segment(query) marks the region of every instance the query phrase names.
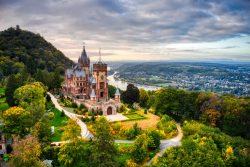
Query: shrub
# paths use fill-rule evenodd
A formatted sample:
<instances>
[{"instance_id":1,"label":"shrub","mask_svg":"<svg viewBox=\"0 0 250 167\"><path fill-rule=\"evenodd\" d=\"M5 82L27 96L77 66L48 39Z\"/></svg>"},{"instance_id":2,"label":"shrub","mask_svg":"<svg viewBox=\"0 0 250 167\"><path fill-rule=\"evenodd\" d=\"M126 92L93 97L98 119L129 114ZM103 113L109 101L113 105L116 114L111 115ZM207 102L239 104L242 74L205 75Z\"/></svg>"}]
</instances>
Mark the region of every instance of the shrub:
<instances>
[{"instance_id":1,"label":"shrub","mask_svg":"<svg viewBox=\"0 0 250 167\"><path fill-rule=\"evenodd\" d=\"M134 135L135 137L139 135L140 133L140 126L139 128L137 121L133 126L134 131Z\"/></svg>"},{"instance_id":2,"label":"shrub","mask_svg":"<svg viewBox=\"0 0 250 167\"><path fill-rule=\"evenodd\" d=\"M133 103L132 107L134 108L132 109L139 111L137 110L141 110L140 109L139 103L135 103L137 102Z\"/></svg>"},{"instance_id":3,"label":"shrub","mask_svg":"<svg viewBox=\"0 0 250 167\"><path fill-rule=\"evenodd\" d=\"M134 109L130 109L129 112L130 113L134 113L136 111Z\"/></svg>"},{"instance_id":4,"label":"shrub","mask_svg":"<svg viewBox=\"0 0 250 167\"><path fill-rule=\"evenodd\" d=\"M144 112L144 114L147 114L147 109L145 109Z\"/></svg>"},{"instance_id":5,"label":"shrub","mask_svg":"<svg viewBox=\"0 0 250 167\"><path fill-rule=\"evenodd\" d=\"M101 111L100 110L99 115L103 115L103 111Z\"/></svg>"},{"instance_id":6,"label":"shrub","mask_svg":"<svg viewBox=\"0 0 250 167\"><path fill-rule=\"evenodd\" d=\"M95 115L96 114L92 113L91 120L93 122L95 122Z\"/></svg>"},{"instance_id":7,"label":"shrub","mask_svg":"<svg viewBox=\"0 0 250 167\"><path fill-rule=\"evenodd\" d=\"M50 120L53 120L54 116L54 113L53 112L49 112L47 116Z\"/></svg>"},{"instance_id":8,"label":"shrub","mask_svg":"<svg viewBox=\"0 0 250 167\"><path fill-rule=\"evenodd\" d=\"M81 103L79 107L79 110L86 109L86 106L85 108L84 104Z\"/></svg>"},{"instance_id":9,"label":"shrub","mask_svg":"<svg viewBox=\"0 0 250 167\"><path fill-rule=\"evenodd\" d=\"M125 110L125 109L124 105L121 105L120 110L122 112L126 111Z\"/></svg>"},{"instance_id":10,"label":"shrub","mask_svg":"<svg viewBox=\"0 0 250 167\"><path fill-rule=\"evenodd\" d=\"M73 108L77 108L77 104L73 102L71 105Z\"/></svg>"},{"instance_id":11,"label":"shrub","mask_svg":"<svg viewBox=\"0 0 250 167\"><path fill-rule=\"evenodd\" d=\"M134 128L129 128L126 132L126 138L129 140L133 139L135 137L134 133L135 134Z\"/></svg>"},{"instance_id":12,"label":"shrub","mask_svg":"<svg viewBox=\"0 0 250 167\"><path fill-rule=\"evenodd\" d=\"M153 150L157 149L160 145L160 141L161 137L159 132L154 128L150 128L147 130L147 134L150 140L151 140L153 141L149 141L149 143L148 148L152 150Z\"/></svg>"},{"instance_id":13,"label":"shrub","mask_svg":"<svg viewBox=\"0 0 250 167\"><path fill-rule=\"evenodd\" d=\"M62 117L66 116L65 115L64 109L63 111L62 109L61 116Z\"/></svg>"}]
</instances>

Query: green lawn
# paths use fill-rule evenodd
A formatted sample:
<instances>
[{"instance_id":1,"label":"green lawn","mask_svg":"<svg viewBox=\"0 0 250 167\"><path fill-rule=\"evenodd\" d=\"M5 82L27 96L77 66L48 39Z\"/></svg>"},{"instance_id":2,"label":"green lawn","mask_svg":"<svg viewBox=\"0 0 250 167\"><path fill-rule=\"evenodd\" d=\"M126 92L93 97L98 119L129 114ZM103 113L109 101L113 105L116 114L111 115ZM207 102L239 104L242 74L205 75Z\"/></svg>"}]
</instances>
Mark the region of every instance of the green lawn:
<instances>
[{"instance_id":1,"label":"green lawn","mask_svg":"<svg viewBox=\"0 0 250 167\"><path fill-rule=\"evenodd\" d=\"M75 108L69 107L63 107L64 109L72 113L76 113L74 111L74 109L77 110L79 110Z\"/></svg>"},{"instance_id":2,"label":"green lawn","mask_svg":"<svg viewBox=\"0 0 250 167\"><path fill-rule=\"evenodd\" d=\"M132 114L124 114L124 116L128 117L130 119L145 118L144 117L138 114L134 113Z\"/></svg>"},{"instance_id":3,"label":"green lawn","mask_svg":"<svg viewBox=\"0 0 250 167\"><path fill-rule=\"evenodd\" d=\"M59 111L59 110L55 108L55 110L54 108L51 112L55 113L54 114L54 116L51 126L54 126L55 132L55 133L52 139L54 143L55 142L61 141L62 134L62 133L64 133L59 131L61 127L63 127L67 125L66 121L70 119L66 114L64 117L61 117L61 111Z\"/></svg>"}]
</instances>

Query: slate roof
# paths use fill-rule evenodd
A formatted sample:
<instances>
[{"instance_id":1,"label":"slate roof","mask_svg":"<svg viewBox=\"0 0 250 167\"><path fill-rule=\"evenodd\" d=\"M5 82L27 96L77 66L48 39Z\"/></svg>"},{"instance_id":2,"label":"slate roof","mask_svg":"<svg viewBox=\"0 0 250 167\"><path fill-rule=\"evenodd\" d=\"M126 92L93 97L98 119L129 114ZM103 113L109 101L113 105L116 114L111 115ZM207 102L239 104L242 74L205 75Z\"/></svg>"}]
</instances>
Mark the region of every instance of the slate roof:
<instances>
[{"instance_id":1,"label":"slate roof","mask_svg":"<svg viewBox=\"0 0 250 167\"><path fill-rule=\"evenodd\" d=\"M77 78L78 77L83 76L81 77L86 77L86 71L84 70L75 70L75 74Z\"/></svg>"},{"instance_id":2,"label":"slate roof","mask_svg":"<svg viewBox=\"0 0 250 167\"><path fill-rule=\"evenodd\" d=\"M115 94L116 95L120 95L120 93L118 87L117 88Z\"/></svg>"},{"instance_id":3,"label":"slate roof","mask_svg":"<svg viewBox=\"0 0 250 167\"><path fill-rule=\"evenodd\" d=\"M69 79L72 74L73 76L73 69L67 69L67 75Z\"/></svg>"},{"instance_id":4,"label":"slate roof","mask_svg":"<svg viewBox=\"0 0 250 167\"><path fill-rule=\"evenodd\" d=\"M82 50L81 58L84 64L85 60L88 64L88 59L85 49L85 47L83 47L83 52Z\"/></svg>"},{"instance_id":5,"label":"slate roof","mask_svg":"<svg viewBox=\"0 0 250 167\"><path fill-rule=\"evenodd\" d=\"M96 79L94 77L92 80L92 84L96 84Z\"/></svg>"},{"instance_id":6,"label":"slate roof","mask_svg":"<svg viewBox=\"0 0 250 167\"><path fill-rule=\"evenodd\" d=\"M96 97L94 89L92 89L92 92L90 97Z\"/></svg>"}]
</instances>

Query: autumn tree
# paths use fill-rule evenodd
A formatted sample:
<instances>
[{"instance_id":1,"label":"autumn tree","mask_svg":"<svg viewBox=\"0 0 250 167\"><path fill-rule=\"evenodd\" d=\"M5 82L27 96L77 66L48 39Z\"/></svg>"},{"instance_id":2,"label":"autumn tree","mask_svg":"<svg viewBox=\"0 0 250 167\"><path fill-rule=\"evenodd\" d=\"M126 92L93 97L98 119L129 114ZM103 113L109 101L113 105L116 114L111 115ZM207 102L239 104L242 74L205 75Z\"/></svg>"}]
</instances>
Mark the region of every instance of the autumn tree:
<instances>
[{"instance_id":1,"label":"autumn tree","mask_svg":"<svg viewBox=\"0 0 250 167\"><path fill-rule=\"evenodd\" d=\"M15 101L13 97L14 95L15 90L19 87L18 86L17 80L14 75L10 75L8 81L5 91L6 101L7 102L9 106L13 106L15 105Z\"/></svg>"},{"instance_id":2,"label":"autumn tree","mask_svg":"<svg viewBox=\"0 0 250 167\"><path fill-rule=\"evenodd\" d=\"M43 147L47 145L50 145L51 141L52 143L52 138L51 125L50 127L52 120L47 116L46 116L42 118L37 122L35 124L31 131L31 134L39 140L39 143L41 143Z\"/></svg>"},{"instance_id":3,"label":"autumn tree","mask_svg":"<svg viewBox=\"0 0 250 167\"><path fill-rule=\"evenodd\" d=\"M41 160L40 162L39 157L41 153L41 146L37 138L31 135L29 135L24 138L25 139L20 139L20 137L17 137L17 136L13 138L13 142L12 146L13 150L10 156L10 162L16 167L25 167L23 166L32 167L41 167L43 166Z\"/></svg>"},{"instance_id":4,"label":"autumn tree","mask_svg":"<svg viewBox=\"0 0 250 167\"><path fill-rule=\"evenodd\" d=\"M111 133L110 127L110 123L107 121L106 117L103 116L98 119L97 119L95 127L96 136L96 140L93 141L94 143L91 149L92 152L89 159L90 163L91 166L106 167L106 166L113 167L117 166L117 164L115 160L115 156L116 157L118 152L117 149L114 144L114 139Z\"/></svg>"},{"instance_id":5,"label":"autumn tree","mask_svg":"<svg viewBox=\"0 0 250 167\"><path fill-rule=\"evenodd\" d=\"M139 89L135 86L133 84L129 84L127 87L127 90L122 93L121 98L123 101L123 102L131 105L136 102L137 103L139 103Z\"/></svg>"},{"instance_id":6,"label":"autumn tree","mask_svg":"<svg viewBox=\"0 0 250 167\"><path fill-rule=\"evenodd\" d=\"M29 131L29 129L31 125L31 116L30 112L19 107L13 107L3 112L3 118L5 121L4 125L5 125L4 129L4 133L9 137L12 135L19 135L22 137L26 135Z\"/></svg>"},{"instance_id":7,"label":"autumn tree","mask_svg":"<svg viewBox=\"0 0 250 167\"><path fill-rule=\"evenodd\" d=\"M45 99L46 87L40 82L33 82L33 83L26 85L23 86L17 89L14 94L14 98L16 99L16 103L21 107L29 111L30 111L32 118L33 123L37 122L45 112Z\"/></svg>"},{"instance_id":8,"label":"autumn tree","mask_svg":"<svg viewBox=\"0 0 250 167\"><path fill-rule=\"evenodd\" d=\"M146 107L148 103L149 99L149 96L147 91L146 91L142 88L139 89L140 94L138 95L140 95L139 102L140 106L142 107Z\"/></svg>"},{"instance_id":9,"label":"autumn tree","mask_svg":"<svg viewBox=\"0 0 250 167\"><path fill-rule=\"evenodd\" d=\"M87 142L84 138L80 138L81 133L81 129L79 125L77 124L76 120L71 119L67 121L67 126L65 126L65 131L64 131L62 139L65 141L69 140L69 142L62 143L58 156L58 161L59 159L60 163L66 166L74 167L77 166L85 166L86 164L86 160L88 156L88 149L85 145L87 144Z\"/></svg>"},{"instance_id":10,"label":"autumn tree","mask_svg":"<svg viewBox=\"0 0 250 167\"><path fill-rule=\"evenodd\" d=\"M148 158L148 137L145 133L137 137L133 144L132 148L130 153L133 158L134 159L136 163L140 163L147 158Z\"/></svg>"}]
</instances>

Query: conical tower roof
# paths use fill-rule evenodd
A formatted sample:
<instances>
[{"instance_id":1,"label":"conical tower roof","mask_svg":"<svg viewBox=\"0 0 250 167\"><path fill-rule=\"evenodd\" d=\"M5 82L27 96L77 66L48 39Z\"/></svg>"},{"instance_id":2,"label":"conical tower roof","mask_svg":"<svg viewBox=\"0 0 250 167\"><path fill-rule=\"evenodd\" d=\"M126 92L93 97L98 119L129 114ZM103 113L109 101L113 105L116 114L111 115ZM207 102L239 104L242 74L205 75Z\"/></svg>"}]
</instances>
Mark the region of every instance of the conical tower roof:
<instances>
[{"instance_id":1,"label":"conical tower roof","mask_svg":"<svg viewBox=\"0 0 250 167\"><path fill-rule=\"evenodd\" d=\"M92 89L92 92L90 97L96 97L94 89Z\"/></svg>"},{"instance_id":2,"label":"conical tower roof","mask_svg":"<svg viewBox=\"0 0 250 167\"><path fill-rule=\"evenodd\" d=\"M120 93L118 87L117 88L115 94L116 95L120 95Z\"/></svg>"},{"instance_id":3,"label":"conical tower roof","mask_svg":"<svg viewBox=\"0 0 250 167\"><path fill-rule=\"evenodd\" d=\"M88 57L85 50L85 46L83 46L83 50L81 55L81 59L84 64L85 62L85 60L87 64L88 62Z\"/></svg>"}]
</instances>

